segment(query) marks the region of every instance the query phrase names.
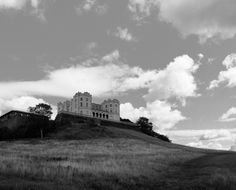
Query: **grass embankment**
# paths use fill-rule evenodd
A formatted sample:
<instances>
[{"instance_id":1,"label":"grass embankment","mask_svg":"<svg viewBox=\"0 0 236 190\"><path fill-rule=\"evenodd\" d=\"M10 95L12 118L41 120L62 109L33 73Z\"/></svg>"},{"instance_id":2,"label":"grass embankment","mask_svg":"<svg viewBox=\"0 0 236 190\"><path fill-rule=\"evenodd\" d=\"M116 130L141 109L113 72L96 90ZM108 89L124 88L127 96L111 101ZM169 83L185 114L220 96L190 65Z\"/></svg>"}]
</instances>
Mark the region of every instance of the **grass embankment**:
<instances>
[{"instance_id":1,"label":"grass embankment","mask_svg":"<svg viewBox=\"0 0 236 190\"><path fill-rule=\"evenodd\" d=\"M74 138L70 130L74 131L74 135L80 136L81 128L75 129L73 126L62 133L58 132L54 137L60 138L62 140L30 141L0 142L0 189L88 189L189 189L236 189L236 154L223 152L206 151L179 146L163 142L135 131L115 128L111 129L107 127L99 129L97 128L87 129L87 139L81 140L64 140L71 134L70 138ZM91 135L99 134L95 139L91 139Z\"/></svg>"}]
</instances>

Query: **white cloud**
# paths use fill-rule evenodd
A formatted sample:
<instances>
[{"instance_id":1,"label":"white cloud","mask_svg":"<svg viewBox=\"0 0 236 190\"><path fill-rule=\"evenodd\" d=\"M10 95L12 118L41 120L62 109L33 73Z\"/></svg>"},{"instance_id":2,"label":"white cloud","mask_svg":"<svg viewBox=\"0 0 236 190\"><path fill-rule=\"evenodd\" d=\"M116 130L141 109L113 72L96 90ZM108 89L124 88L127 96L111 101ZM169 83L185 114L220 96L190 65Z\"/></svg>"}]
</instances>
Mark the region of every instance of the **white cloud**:
<instances>
[{"instance_id":1,"label":"white cloud","mask_svg":"<svg viewBox=\"0 0 236 190\"><path fill-rule=\"evenodd\" d=\"M152 11L156 9L159 2L157 1L159 0L129 0L128 9L132 12L134 20L140 21L149 16L150 16Z\"/></svg>"},{"instance_id":2,"label":"white cloud","mask_svg":"<svg viewBox=\"0 0 236 190\"><path fill-rule=\"evenodd\" d=\"M233 38L236 33L236 21L235 23L236 16L235 12L236 6L235 0L206 0L202 1L190 0L130 0L129 5L129 10L133 13L135 18L142 19L148 16L150 16L153 10L159 9L159 13L158 15L160 20L172 24L175 28L179 30L183 36L194 35L198 35L200 42L204 42L208 39L216 38L219 39L226 39Z\"/></svg>"},{"instance_id":3,"label":"white cloud","mask_svg":"<svg viewBox=\"0 0 236 190\"><path fill-rule=\"evenodd\" d=\"M95 11L97 14L102 15L106 13L108 9L108 6L105 4L101 4L96 0L84 0L76 9L76 11L79 15L83 13L84 12Z\"/></svg>"},{"instance_id":4,"label":"white cloud","mask_svg":"<svg viewBox=\"0 0 236 190\"><path fill-rule=\"evenodd\" d=\"M182 144L189 146L201 148L216 149L229 150L232 145L235 141L236 137L236 129L226 129L222 128L224 129L212 129L192 130L172 130L166 131L167 136L175 142L183 141L182 142Z\"/></svg>"},{"instance_id":5,"label":"white cloud","mask_svg":"<svg viewBox=\"0 0 236 190\"><path fill-rule=\"evenodd\" d=\"M212 140L216 141L225 140L232 140L232 142L235 138L235 134L231 133L229 130L225 129L221 129L219 130L211 130L207 131L202 135L200 136L199 140L203 140L201 141L208 140Z\"/></svg>"},{"instance_id":6,"label":"white cloud","mask_svg":"<svg viewBox=\"0 0 236 190\"><path fill-rule=\"evenodd\" d=\"M221 83L225 83L228 85L226 86L231 88L236 86L236 55L235 53L231 53L233 54L228 55L224 60L222 64L226 67L227 70L219 72L218 79L216 80L211 81L210 86L209 84L209 89L218 88Z\"/></svg>"},{"instance_id":7,"label":"white cloud","mask_svg":"<svg viewBox=\"0 0 236 190\"><path fill-rule=\"evenodd\" d=\"M148 93L145 97L149 102L154 100L157 99L166 99L172 97L176 97L181 100L185 103L185 99L188 97L195 97L199 94L196 93L197 87L197 85L195 79L193 75L197 70L198 69L199 65L194 62L194 60L187 55L183 55L176 58L163 70L159 71L157 75L156 74L156 78L151 84Z\"/></svg>"},{"instance_id":8,"label":"white cloud","mask_svg":"<svg viewBox=\"0 0 236 190\"><path fill-rule=\"evenodd\" d=\"M133 35L129 32L127 28L125 28L117 27L117 31L114 35L119 38L126 41L136 41L136 40Z\"/></svg>"},{"instance_id":9,"label":"white cloud","mask_svg":"<svg viewBox=\"0 0 236 190\"><path fill-rule=\"evenodd\" d=\"M145 117L149 118L152 123L158 128L155 129L164 130L169 129L174 127L177 123L186 119L181 113L179 110L173 109L171 105L167 102L163 101L156 100L156 101L150 103L148 102L146 106L147 107L134 108L132 104L130 103L121 104L121 117L123 118L127 118L134 122L140 117Z\"/></svg>"},{"instance_id":10,"label":"white cloud","mask_svg":"<svg viewBox=\"0 0 236 190\"><path fill-rule=\"evenodd\" d=\"M95 96L102 96L111 95L137 89L143 88L147 88L150 83L155 77L157 73L156 71L145 71L138 67L131 67L125 64L120 61L120 56L118 51L115 51L105 56L100 59L90 59L85 62L78 65L51 71L48 71L47 75L44 79L36 81L6 82L0 82L0 98L16 97L20 96L31 95L31 96L38 95L64 97L71 97L75 92L80 91L87 91L91 92Z\"/></svg>"},{"instance_id":11,"label":"white cloud","mask_svg":"<svg viewBox=\"0 0 236 190\"><path fill-rule=\"evenodd\" d=\"M29 14L35 16L43 22L47 21L46 20L45 15L45 8L41 6L42 7L40 7L42 0L0 0L0 11L3 10L7 10L11 9L20 11L21 10L29 6L30 6L30 10ZM53 2L56 0L50 0Z\"/></svg>"},{"instance_id":12,"label":"white cloud","mask_svg":"<svg viewBox=\"0 0 236 190\"><path fill-rule=\"evenodd\" d=\"M40 1L41 0L0 0L0 8L5 9L14 9L19 10L25 7L27 5L25 4L30 4L33 8L37 9L39 5Z\"/></svg>"},{"instance_id":13,"label":"white cloud","mask_svg":"<svg viewBox=\"0 0 236 190\"><path fill-rule=\"evenodd\" d=\"M42 99L38 99L33 97L27 96L22 96L20 97L15 98L11 99L7 99L7 100L0 99L0 106L1 112L5 111L14 110L27 111L28 107L30 106L34 106L40 103L44 103L46 102Z\"/></svg>"},{"instance_id":14,"label":"white cloud","mask_svg":"<svg viewBox=\"0 0 236 190\"><path fill-rule=\"evenodd\" d=\"M28 111L28 108L31 107L35 106L40 103L44 103L49 104L49 103L40 98L36 98L31 96L21 96L19 97L7 99L1 99L0 97L0 115L2 115L2 114L12 110L24 111ZM51 104L53 113L52 118L56 118L55 117L57 113L57 109L56 106L52 105Z\"/></svg>"},{"instance_id":15,"label":"white cloud","mask_svg":"<svg viewBox=\"0 0 236 190\"><path fill-rule=\"evenodd\" d=\"M122 110L126 114L128 118L134 120L141 116L148 116L156 125L166 129L171 128L179 122L185 119L179 110L175 109L173 105L169 104L167 101L169 97L176 97L180 99L184 99L188 97L196 96L196 84L192 73L196 71L198 67L193 61L192 59L187 56L178 57L163 70L159 71L155 70L144 70L139 67L132 67L122 62L120 56L119 51L116 50L111 53L100 58L92 58L80 64L55 70L50 70L44 79L36 81L0 82L0 97L2 100L6 100L23 96L50 96L70 98L76 91L88 91L96 97L104 97L118 95L126 92L130 90L149 89L149 92L146 96L147 104L145 108L135 108L129 104L125 104L121 106Z\"/></svg>"},{"instance_id":16,"label":"white cloud","mask_svg":"<svg viewBox=\"0 0 236 190\"><path fill-rule=\"evenodd\" d=\"M224 122L228 122L235 121L236 119L236 108L234 107L231 108L219 118L219 121Z\"/></svg>"},{"instance_id":17,"label":"white cloud","mask_svg":"<svg viewBox=\"0 0 236 190\"><path fill-rule=\"evenodd\" d=\"M212 149L220 150L224 150L224 147L218 142L212 142L204 143L201 141L197 141L199 142L192 142L187 144L187 146L195 147L197 148Z\"/></svg>"},{"instance_id":18,"label":"white cloud","mask_svg":"<svg viewBox=\"0 0 236 190\"><path fill-rule=\"evenodd\" d=\"M202 136L206 134L211 133L213 131L214 134L216 132L214 131L219 131L226 130L230 131L232 133L236 133L236 129L204 129L200 130L199 128L199 130L193 129L186 129L182 130L172 130L168 131L168 134L172 136L175 136L187 138L190 137L190 138L197 137L198 140L201 136Z\"/></svg>"}]
</instances>

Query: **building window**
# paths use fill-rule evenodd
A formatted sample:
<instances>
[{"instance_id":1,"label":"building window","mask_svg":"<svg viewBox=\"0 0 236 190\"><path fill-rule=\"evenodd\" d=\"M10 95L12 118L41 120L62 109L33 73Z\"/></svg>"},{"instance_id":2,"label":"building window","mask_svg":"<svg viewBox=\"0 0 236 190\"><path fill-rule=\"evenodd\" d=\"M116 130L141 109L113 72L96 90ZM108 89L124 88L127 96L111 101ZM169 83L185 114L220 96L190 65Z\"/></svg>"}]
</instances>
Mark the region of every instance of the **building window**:
<instances>
[{"instance_id":1,"label":"building window","mask_svg":"<svg viewBox=\"0 0 236 190\"><path fill-rule=\"evenodd\" d=\"M88 107L88 103L86 103L86 107Z\"/></svg>"},{"instance_id":2,"label":"building window","mask_svg":"<svg viewBox=\"0 0 236 190\"><path fill-rule=\"evenodd\" d=\"M112 104L110 104L110 107L112 107Z\"/></svg>"},{"instance_id":3,"label":"building window","mask_svg":"<svg viewBox=\"0 0 236 190\"><path fill-rule=\"evenodd\" d=\"M112 109L110 109L111 114L112 113Z\"/></svg>"},{"instance_id":4,"label":"building window","mask_svg":"<svg viewBox=\"0 0 236 190\"><path fill-rule=\"evenodd\" d=\"M109 105L105 105L106 109L108 106Z\"/></svg>"},{"instance_id":5,"label":"building window","mask_svg":"<svg viewBox=\"0 0 236 190\"><path fill-rule=\"evenodd\" d=\"M86 98L86 101L88 101L88 98Z\"/></svg>"},{"instance_id":6,"label":"building window","mask_svg":"<svg viewBox=\"0 0 236 190\"><path fill-rule=\"evenodd\" d=\"M80 104L81 108L83 105L83 103L81 101Z\"/></svg>"},{"instance_id":7,"label":"building window","mask_svg":"<svg viewBox=\"0 0 236 190\"><path fill-rule=\"evenodd\" d=\"M83 98L81 96L80 100L83 101Z\"/></svg>"},{"instance_id":8,"label":"building window","mask_svg":"<svg viewBox=\"0 0 236 190\"><path fill-rule=\"evenodd\" d=\"M115 107L117 107L117 104L115 104Z\"/></svg>"}]
</instances>

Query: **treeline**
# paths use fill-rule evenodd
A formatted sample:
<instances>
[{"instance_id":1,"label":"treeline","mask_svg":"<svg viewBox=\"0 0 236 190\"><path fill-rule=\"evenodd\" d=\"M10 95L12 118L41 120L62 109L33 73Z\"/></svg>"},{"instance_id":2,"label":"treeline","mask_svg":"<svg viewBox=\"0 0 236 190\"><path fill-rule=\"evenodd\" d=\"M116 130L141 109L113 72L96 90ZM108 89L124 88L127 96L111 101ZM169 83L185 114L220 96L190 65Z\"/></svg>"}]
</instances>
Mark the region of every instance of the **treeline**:
<instances>
[{"instance_id":1,"label":"treeline","mask_svg":"<svg viewBox=\"0 0 236 190\"><path fill-rule=\"evenodd\" d=\"M136 123L140 128L142 132L150 136L155 137L159 139L167 142L171 142L171 140L165 135L160 134L154 131L153 130L153 125L150 121L149 123L149 119L144 117L140 117Z\"/></svg>"}]
</instances>

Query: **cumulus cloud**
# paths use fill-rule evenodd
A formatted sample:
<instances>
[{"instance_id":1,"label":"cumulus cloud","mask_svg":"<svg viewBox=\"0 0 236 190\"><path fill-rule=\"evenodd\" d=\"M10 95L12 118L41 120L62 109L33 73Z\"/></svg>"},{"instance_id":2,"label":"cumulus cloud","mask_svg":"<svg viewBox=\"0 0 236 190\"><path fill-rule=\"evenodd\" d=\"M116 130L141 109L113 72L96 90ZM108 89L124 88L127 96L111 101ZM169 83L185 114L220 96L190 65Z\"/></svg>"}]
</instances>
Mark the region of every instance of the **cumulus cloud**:
<instances>
[{"instance_id":1,"label":"cumulus cloud","mask_svg":"<svg viewBox=\"0 0 236 190\"><path fill-rule=\"evenodd\" d=\"M198 35L200 42L204 42L208 39L216 38L219 39L229 39L234 37L236 32L236 16L235 12L236 6L236 2L233 0L206 0L202 1L190 0L130 0L128 6L130 11L136 16L133 17L141 19L150 16L153 11L154 10L158 9L158 16L160 20L164 22L171 23L174 27L180 31L183 36L194 35Z\"/></svg>"},{"instance_id":2,"label":"cumulus cloud","mask_svg":"<svg viewBox=\"0 0 236 190\"><path fill-rule=\"evenodd\" d=\"M40 7L42 0L0 0L0 11L3 10L7 10L11 9L19 11L29 6L30 8L30 15L36 16L39 19L44 22L46 21L45 14L44 16L45 10L45 8L41 6Z\"/></svg>"},{"instance_id":3,"label":"cumulus cloud","mask_svg":"<svg viewBox=\"0 0 236 190\"><path fill-rule=\"evenodd\" d=\"M218 79L216 80L211 81L210 86L209 84L209 89L213 89L219 87L220 84L222 83L226 83L227 87L229 87L231 88L236 86L236 55L235 53L231 53L233 54L227 55L222 64L226 67L226 69L225 71L221 71L218 76Z\"/></svg>"},{"instance_id":4,"label":"cumulus cloud","mask_svg":"<svg viewBox=\"0 0 236 190\"><path fill-rule=\"evenodd\" d=\"M235 138L235 134L231 133L229 130L225 129L222 129L218 130L211 130L207 131L202 135L200 136L199 140L203 141L206 140L213 140L217 141L222 140L232 140L232 142Z\"/></svg>"},{"instance_id":5,"label":"cumulus cloud","mask_svg":"<svg viewBox=\"0 0 236 190\"><path fill-rule=\"evenodd\" d=\"M69 97L78 90L83 91L89 91L96 96L110 95L116 93L125 92L129 90L135 90L143 88L149 88L149 92L145 97L150 103L158 99L166 99L170 97L174 97L183 98L196 96L197 85L192 74L196 71L198 67L191 58L187 56L183 56L176 58L174 62L172 62L163 70L159 71L155 70L145 71L139 67L131 67L121 62L119 52L117 50L99 59L90 59L78 65L66 68L50 71L44 79L37 81L5 82L0 82L0 89L1 87L0 97L6 97L28 95L43 95Z\"/></svg>"},{"instance_id":6,"label":"cumulus cloud","mask_svg":"<svg viewBox=\"0 0 236 190\"><path fill-rule=\"evenodd\" d=\"M234 107L231 108L219 118L219 121L224 122L228 122L235 121L236 119L236 108Z\"/></svg>"},{"instance_id":7,"label":"cumulus cloud","mask_svg":"<svg viewBox=\"0 0 236 190\"><path fill-rule=\"evenodd\" d=\"M183 55L183 56L176 57L173 62L169 63L166 68L158 72L156 76L156 78L151 84L147 95L145 95L146 100L151 101L155 100L156 99L166 99L172 97L176 97L184 102L182 103L185 104L185 99L188 97L195 97L199 94L196 93L197 89L197 84L193 75L197 70L200 66L194 62L194 60L187 55Z\"/></svg>"},{"instance_id":8,"label":"cumulus cloud","mask_svg":"<svg viewBox=\"0 0 236 190\"><path fill-rule=\"evenodd\" d=\"M5 100L14 99L23 96L52 96L70 98L76 91L88 91L96 97L116 96L131 90L149 89L148 93L145 97L147 102L146 107L135 108L129 103L121 105L122 114L132 120L135 120L142 116L148 117L154 124L163 129L170 129L179 122L186 119L176 107L168 103L168 98L173 97L184 100L188 97L192 97L197 96L197 86L193 74L197 70L198 66L190 57L185 55L178 57L163 70L144 70L139 67L132 67L122 62L119 51L116 50L100 58L91 58L79 64L72 66L48 71L46 76L43 79L35 81L22 81L0 82L0 99Z\"/></svg>"},{"instance_id":9,"label":"cumulus cloud","mask_svg":"<svg viewBox=\"0 0 236 190\"><path fill-rule=\"evenodd\" d=\"M221 143L217 142L210 142L204 143L201 141L197 142L192 142L187 144L187 146L195 147L197 148L212 149L220 150L224 150L224 148Z\"/></svg>"},{"instance_id":10,"label":"cumulus cloud","mask_svg":"<svg viewBox=\"0 0 236 190\"><path fill-rule=\"evenodd\" d=\"M33 8L37 8L39 4L39 0L0 0L0 8L5 9L14 9L19 10L26 6L26 4L30 4Z\"/></svg>"},{"instance_id":11,"label":"cumulus cloud","mask_svg":"<svg viewBox=\"0 0 236 190\"><path fill-rule=\"evenodd\" d=\"M137 89L143 88L147 88L150 83L155 77L157 71L145 71L139 67L131 67L125 64L120 61L120 56L118 51L115 51L107 55L106 55L100 59L90 59L80 64L66 68L49 71L47 75L44 79L36 81L5 82L0 82L0 98L13 97L28 95L41 95L48 96L67 97L71 97L75 92L80 91L87 91L91 92L95 96L102 96L111 95Z\"/></svg>"},{"instance_id":12,"label":"cumulus cloud","mask_svg":"<svg viewBox=\"0 0 236 190\"><path fill-rule=\"evenodd\" d=\"M78 7L76 7L76 11L79 15L85 12L94 11L98 14L101 15L105 14L107 12L108 8L106 4L102 4L100 3L96 0L84 0L83 3L82 1Z\"/></svg>"},{"instance_id":13,"label":"cumulus cloud","mask_svg":"<svg viewBox=\"0 0 236 190\"><path fill-rule=\"evenodd\" d=\"M149 101L146 106L147 107L134 108L132 104L130 103L121 104L121 117L130 119L131 121L136 122L139 117L145 117L149 118L152 123L157 127L156 129L162 130L166 130L174 127L177 123L186 119L181 113L179 110L175 109L168 103L164 101L161 101L157 100L155 101L150 103Z\"/></svg>"},{"instance_id":14,"label":"cumulus cloud","mask_svg":"<svg viewBox=\"0 0 236 190\"><path fill-rule=\"evenodd\" d=\"M127 28L125 28L117 27L117 33L116 31L114 35L119 38L125 41L136 41L135 37L129 32Z\"/></svg>"},{"instance_id":15,"label":"cumulus cloud","mask_svg":"<svg viewBox=\"0 0 236 190\"><path fill-rule=\"evenodd\" d=\"M228 129L223 128L219 129L204 129L198 130L194 129L190 130L189 129L181 130L170 130L166 131L167 136L175 142L182 142L182 144L187 144L185 145L199 148L218 149L229 150L232 145L235 141L236 137L236 129Z\"/></svg>"},{"instance_id":16,"label":"cumulus cloud","mask_svg":"<svg viewBox=\"0 0 236 190\"><path fill-rule=\"evenodd\" d=\"M20 97L5 99L1 99L0 97L0 115L9 111L12 110L27 111L30 106L32 107L35 106L40 103L44 103L49 104L49 103L40 98L36 98L31 96L20 96ZM52 118L55 118L57 111L56 106L52 105L51 105L53 109L53 113Z\"/></svg>"}]
</instances>

